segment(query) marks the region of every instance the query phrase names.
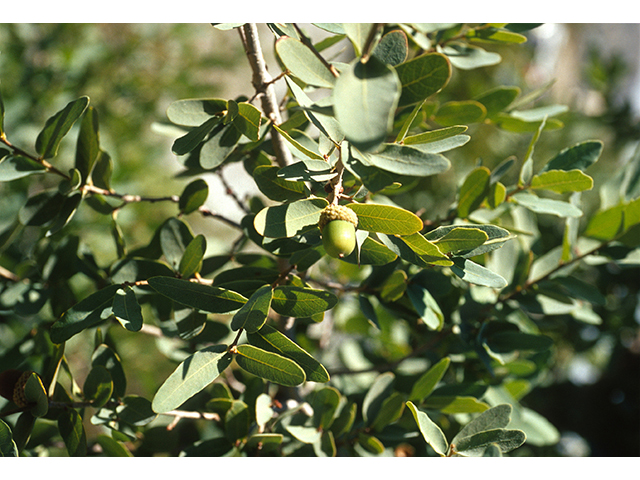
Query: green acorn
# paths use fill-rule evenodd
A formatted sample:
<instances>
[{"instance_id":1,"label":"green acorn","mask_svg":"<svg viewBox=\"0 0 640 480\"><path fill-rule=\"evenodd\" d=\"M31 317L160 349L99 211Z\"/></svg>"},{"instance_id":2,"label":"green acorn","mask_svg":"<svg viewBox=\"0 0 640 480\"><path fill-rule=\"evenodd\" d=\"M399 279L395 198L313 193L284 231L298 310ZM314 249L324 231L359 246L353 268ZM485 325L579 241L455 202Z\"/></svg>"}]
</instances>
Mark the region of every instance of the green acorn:
<instances>
[{"instance_id":1,"label":"green acorn","mask_svg":"<svg viewBox=\"0 0 640 480\"><path fill-rule=\"evenodd\" d=\"M324 248L327 254L335 258L342 258L349 255L355 249L356 243L356 238L355 233L358 223L358 218L356 213L349 208L341 205L329 205L321 212L320 219L318 224L322 234L322 239Z\"/></svg>"}]
</instances>

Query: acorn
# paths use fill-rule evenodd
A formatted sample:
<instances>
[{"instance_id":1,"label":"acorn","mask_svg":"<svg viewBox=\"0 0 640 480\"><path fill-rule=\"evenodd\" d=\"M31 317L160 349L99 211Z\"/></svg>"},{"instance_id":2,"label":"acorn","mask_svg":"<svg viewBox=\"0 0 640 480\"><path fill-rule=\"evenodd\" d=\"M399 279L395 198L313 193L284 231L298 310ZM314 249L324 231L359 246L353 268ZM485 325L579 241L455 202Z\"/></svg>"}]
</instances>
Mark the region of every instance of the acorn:
<instances>
[{"instance_id":1,"label":"acorn","mask_svg":"<svg viewBox=\"0 0 640 480\"><path fill-rule=\"evenodd\" d=\"M323 246L327 254L335 258L342 258L352 253L356 245L356 239L355 232L358 225L358 218L356 213L350 208L340 205L328 205L321 213L318 225L321 231Z\"/></svg>"}]
</instances>

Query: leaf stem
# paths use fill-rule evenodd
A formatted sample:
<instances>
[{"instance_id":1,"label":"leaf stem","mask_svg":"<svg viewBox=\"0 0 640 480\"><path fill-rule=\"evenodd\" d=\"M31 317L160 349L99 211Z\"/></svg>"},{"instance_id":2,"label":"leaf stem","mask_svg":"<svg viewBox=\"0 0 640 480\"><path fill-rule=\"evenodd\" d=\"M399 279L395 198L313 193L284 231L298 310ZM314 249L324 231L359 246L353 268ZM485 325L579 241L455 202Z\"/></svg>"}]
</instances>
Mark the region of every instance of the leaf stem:
<instances>
[{"instance_id":1,"label":"leaf stem","mask_svg":"<svg viewBox=\"0 0 640 480\"><path fill-rule=\"evenodd\" d=\"M3 143L11 149L16 153L40 164L48 171L55 174L59 175L68 180L72 177L59 170L41 157L37 157L29 153L14 145L8 140L4 134L0 136L0 142Z\"/></svg>"}]
</instances>

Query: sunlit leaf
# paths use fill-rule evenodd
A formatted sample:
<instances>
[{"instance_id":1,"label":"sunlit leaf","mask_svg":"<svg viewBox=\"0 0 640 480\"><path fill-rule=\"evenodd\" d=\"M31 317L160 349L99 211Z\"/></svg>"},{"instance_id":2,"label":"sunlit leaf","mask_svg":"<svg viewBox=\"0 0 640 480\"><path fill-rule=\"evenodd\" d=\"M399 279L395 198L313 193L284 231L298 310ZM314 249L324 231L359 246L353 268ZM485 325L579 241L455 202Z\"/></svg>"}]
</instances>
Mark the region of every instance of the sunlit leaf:
<instances>
[{"instance_id":1,"label":"sunlit leaf","mask_svg":"<svg viewBox=\"0 0 640 480\"><path fill-rule=\"evenodd\" d=\"M242 328L249 333L257 332L265 323L267 319L273 296L273 289L271 285L266 285L261 287L253 293L246 303L236 313L232 319L231 324L232 330L238 330Z\"/></svg>"},{"instance_id":2,"label":"sunlit leaf","mask_svg":"<svg viewBox=\"0 0 640 480\"><path fill-rule=\"evenodd\" d=\"M306 377L304 370L293 361L278 354L266 351L251 345L244 344L237 347L236 361L241 368L252 374L272 382L285 386L295 386L299 385L305 381Z\"/></svg>"},{"instance_id":3,"label":"sunlit leaf","mask_svg":"<svg viewBox=\"0 0 640 480\"><path fill-rule=\"evenodd\" d=\"M336 82L332 96L335 115L347 139L355 146L364 151L374 149L383 142L391 130L395 109L398 103L401 88L398 76L394 70L380 61L375 57L371 57L365 64L357 60L349 66L348 70L342 72Z\"/></svg>"},{"instance_id":4,"label":"sunlit leaf","mask_svg":"<svg viewBox=\"0 0 640 480\"><path fill-rule=\"evenodd\" d=\"M442 456L446 456L449 450L449 446L446 438L439 426L435 424L425 412L418 410L416 406L410 401L406 403L411 412L425 441L431 446L438 455Z\"/></svg>"},{"instance_id":5,"label":"sunlit leaf","mask_svg":"<svg viewBox=\"0 0 640 480\"><path fill-rule=\"evenodd\" d=\"M364 230L392 235L410 235L419 231L423 228L422 220L413 213L398 207L376 204L352 204L346 205L358 214L358 228Z\"/></svg>"},{"instance_id":6,"label":"sunlit leaf","mask_svg":"<svg viewBox=\"0 0 640 480\"><path fill-rule=\"evenodd\" d=\"M560 152L542 168L541 172L545 172L551 170L571 170L578 169L583 171L598 160L603 150L603 143L600 141L586 141L565 149Z\"/></svg>"},{"instance_id":7,"label":"sunlit leaf","mask_svg":"<svg viewBox=\"0 0 640 480\"><path fill-rule=\"evenodd\" d=\"M129 331L138 331L142 328L143 322L142 312L134 291L130 286L125 286L117 291L114 297L112 309L117 320Z\"/></svg>"},{"instance_id":8,"label":"sunlit leaf","mask_svg":"<svg viewBox=\"0 0 640 480\"><path fill-rule=\"evenodd\" d=\"M243 296L235 292L221 288L197 283L182 279L161 276L159 277L153 277L148 280L149 285L159 293L181 304L207 312L212 313L230 313L240 308L246 303L247 299Z\"/></svg>"},{"instance_id":9,"label":"sunlit leaf","mask_svg":"<svg viewBox=\"0 0 640 480\"><path fill-rule=\"evenodd\" d=\"M175 409L215 380L231 363L232 357L224 345L207 347L187 357L165 381L156 393L152 402L153 411L157 413L164 413Z\"/></svg>"},{"instance_id":10,"label":"sunlit leaf","mask_svg":"<svg viewBox=\"0 0 640 480\"><path fill-rule=\"evenodd\" d=\"M406 106L421 102L446 86L451 76L451 66L446 56L439 53L428 53L414 58L395 67L402 86L402 94L399 101L399 106Z\"/></svg>"},{"instance_id":11,"label":"sunlit leaf","mask_svg":"<svg viewBox=\"0 0 640 480\"><path fill-rule=\"evenodd\" d=\"M333 88L336 78L323 62L315 55L311 49L302 42L294 38L283 36L276 41L275 48L278 55L287 69L295 76L307 84L319 87Z\"/></svg>"},{"instance_id":12,"label":"sunlit leaf","mask_svg":"<svg viewBox=\"0 0 640 480\"><path fill-rule=\"evenodd\" d=\"M409 400L416 402L420 402L432 392L440 381L448 368L451 361L449 357L445 357L431 367L414 383L409 396Z\"/></svg>"},{"instance_id":13,"label":"sunlit leaf","mask_svg":"<svg viewBox=\"0 0 640 480\"><path fill-rule=\"evenodd\" d=\"M254 220L254 226L257 232L265 237L280 238L292 237L303 230L318 224L320 213L329 203L323 198L310 198L270 207L266 207L257 214Z\"/></svg>"}]
</instances>

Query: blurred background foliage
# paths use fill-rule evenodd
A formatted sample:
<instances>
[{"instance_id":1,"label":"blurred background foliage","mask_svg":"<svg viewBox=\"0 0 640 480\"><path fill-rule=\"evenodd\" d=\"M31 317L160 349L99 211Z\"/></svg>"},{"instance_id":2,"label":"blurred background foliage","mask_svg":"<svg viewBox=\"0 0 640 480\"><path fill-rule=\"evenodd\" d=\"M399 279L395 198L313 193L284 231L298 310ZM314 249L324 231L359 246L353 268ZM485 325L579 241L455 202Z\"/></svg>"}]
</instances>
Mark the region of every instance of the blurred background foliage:
<instances>
[{"instance_id":1,"label":"blurred background foliage","mask_svg":"<svg viewBox=\"0 0 640 480\"><path fill-rule=\"evenodd\" d=\"M0 29L0 86L6 109L5 128L14 144L33 152L33 142L45 120L72 99L88 94L100 117L101 143L114 160L113 189L120 193L144 195L178 195L189 180L175 176L181 167L171 152L172 137L162 135L165 110L173 100L196 97L232 98L252 90L250 73L236 32L217 31L207 24L1 24ZM544 163L563 147L591 139L601 139L606 148L591 172L597 186L610 182L611 188L595 189L582 195L588 212L614 204L619 193L614 173L626 162L639 160L638 145L640 139L639 102L628 92L638 94L638 26L631 26L629 45L635 45L636 59L606 43L624 26L555 25L540 27L527 34L530 42L520 47L490 47L504 58L498 65L467 71L455 69L450 83L439 96L439 101L471 99L497 85L518 86L524 94L558 79L547 95L570 109L559 117L566 127L545 133L536 147L536 159ZM553 324L560 342L553 368L545 383L523 399L523 403L547 417L563 435L558 446L540 448L524 447L518 452L542 455L640 455L640 280L637 268L624 269L602 264L590 272L607 302L596 311L603 319L602 326L579 324L570 318ZM471 125L472 142L447 154L454 166L447 174L423 178L420 187L393 200L411 211L426 210L431 218L444 217L455 200L457 181L480 162L492 169L515 152L525 152L531 136L506 132L485 124ZM150 398L174 366L160 354L153 338L119 329L111 333L128 372L128 392ZM177 212L174 204L141 202L124 208L117 219L129 246L145 246L158 225ZM117 258L108 220L83 206L68 228L68 233L83 231L81 240L103 266ZM33 185L33 178L0 184L0 231L5 230L27 198L26 185ZM195 216L188 218L194 229L206 234L212 251L234 240L220 223ZM562 223L541 216L539 228L549 230L539 237L549 244L534 243L531 248L538 256L562 242ZM29 325L17 325L0 314L0 352L4 353ZM242 165L231 165L222 171L239 197L256 194L243 179ZM211 180L209 202L232 212L234 205L219 178ZM82 379L92 345L76 341L67 347L67 358L74 359L69 348L78 350L76 376ZM29 256L35 247L26 233L15 251L0 250L2 263ZM348 332L367 332L367 323L350 308L335 313L347 319L341 323ZM272 73L280 71L273 59L273 44L265 45ZM58 156L70 162L59 169L72 168L73 154ZM74 149L72 141L65 141L61 148ZM595 28L606 33L599 36L589 35ZM352 276L348 266L341 267L349 271L334 274Z\"/></svg>"}]
</instances>

